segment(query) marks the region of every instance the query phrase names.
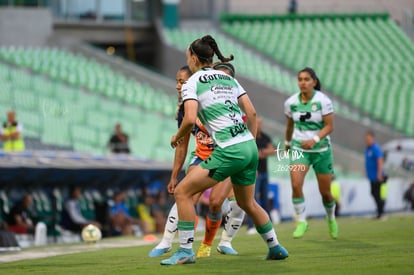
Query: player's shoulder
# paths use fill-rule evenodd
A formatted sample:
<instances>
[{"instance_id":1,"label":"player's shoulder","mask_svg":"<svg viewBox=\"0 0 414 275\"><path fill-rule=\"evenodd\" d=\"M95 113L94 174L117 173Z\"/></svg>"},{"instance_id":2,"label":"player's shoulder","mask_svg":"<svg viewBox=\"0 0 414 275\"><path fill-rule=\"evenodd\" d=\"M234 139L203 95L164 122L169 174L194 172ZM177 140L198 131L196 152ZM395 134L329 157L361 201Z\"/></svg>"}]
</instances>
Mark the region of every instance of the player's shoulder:
<instances>
[{"instance_id":1,"label":"player's shoulder","mask_svg":"<svg viewBox=\"0 0 414 275\"><path fill-rule=\"evenodd\" d=\"M294 104L299 102L299 93L296 93L292 95L287 99L286 98L285 104L287 105Z\"/></svg>"},{"instance_id":2,"label":"player's shoulder","mask_svg":"<svg viewBox=\"0 0 414 275\"><path fill-rule=\"evenodd\" d=\"M183 85L190 84L197 82L197 80L199 76L199 72L195 72L197 73L192 74Z\"/></svg>"},{"instance_id":3,"label":"player's shoulder","mask_svg":"<svg viewBox=\"0 0 414 275\"><path fill-rule=\"evenodd\" d=\"M318 91L315 91L314 99L320 101L331 101L331 100L324 92L320 91L316 90Z\"/></svg>"}]
</instances>

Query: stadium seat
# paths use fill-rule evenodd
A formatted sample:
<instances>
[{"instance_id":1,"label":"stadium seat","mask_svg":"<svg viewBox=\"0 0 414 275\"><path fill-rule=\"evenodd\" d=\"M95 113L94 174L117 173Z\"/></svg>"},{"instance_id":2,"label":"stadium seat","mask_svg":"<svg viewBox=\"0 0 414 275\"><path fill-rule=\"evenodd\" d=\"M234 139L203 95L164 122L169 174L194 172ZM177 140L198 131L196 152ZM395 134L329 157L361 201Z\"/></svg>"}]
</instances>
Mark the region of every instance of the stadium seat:
<instances>
[{"instance_id":1,"label":"stadium seat","mask_svg":"<svg viewBox=\"0 0 414 275\"><path fill-rule=\"evenodd\" d=\"M53 144L71 147L72 145L72 141L69 129L69 121L64 119L55 117L45 116L43 119L43 124L42 128L41 141L46 144Z\"/></svg>"},{"instance_id":2,"label":"stadium seat","mask_svg":"<svg viewBox=\"0 0 414 275\"><path fill-rule=\"evenodd\" d=\"M309 18L276 16L269 20L253 19L247 16L236 21L222 21L222 30L282 63L291 69L297 71L306 66L313 67L318 73L325 88L373 117L386 123L400 131L407 133L408 118L414 116L414 109L400 108L398 104L386 104L391 85L398 85L403 82L405 86L396 90L396 95L404 97L401 101L414 103L409 95L413 92L414 80L407 72L414 71L414 44L391 19L379 16L361 15L315 16ZM401 124L397 126L389 113L396 114ZM409 93L404 92L406 86ZM387 108L386 112L382 108Z\"/></svg>"},{"instance_id":3,"label":"stadium seat","mask_svg":"<svg viewBox=\"0 0 414 275\"><path fill-rule=\"evenodd\" d=\"M152 87L145 83L140 83L135 80L128 79L123 75L114 71L108 66L86 58L78 54L73 54L63 49L51 48L40 48L36 49L19 47L0 47L0 59L13 63L18 66L28 68L36 72L47 75L51 79L63 82L75 87L88 89L90 91L107 97L111 100L117 100L141 107L148 111L170 114L172 109L167 104L164 109L159 106L155 95L163 97L165 93L157 91ZM26 75L18 73L10 75L11 80L14 81L19 88L27 88L32 87L31 78ZM63 92L59 97L67 99L71 99L77 94ZM37 80L34 87L38 88L40 84ZM50 87L45 87L46 90L50 91Z\"/></svg>"},{"instance_id":4,"label":"stadium seat","mask_svg":"<svg viewBox=\"0 0 414 275\"><path fill-rule=\"evenodd\" d=\"M281 92L289 95L298 92L296 76L289 73L272 64L264 58L257 57L250 51L232 41L224 35L212 30L174 29L164 29L163 33L167 43L180 49L185 50L195 37L200 37L206 33L209 33L215 37L219 44L222 52L232 53L237 57L233 62L239 74L250 77L254 77L255 80L276 89ZM290 33L296 31L292 22L288 21L283 23L266 21L264 30L261 29L261 23L257 22L250 23L244 22L236 21L232 24L226 23L221 24L221 29L248 44L253 45L259 49L266 48L265 54L269 56L276 56L277 61L294 66L299 66L296 63L298 59L302 60L300 65L301 69L307 57L302 51L295 51L295 47L298 47L301 42L299 39L300 35L291 36ZM355 117L346 112L341 114L355 120ZM315 57L315 62L320 59Z\"/></svg>"},{"instance_id":5,"label":"stadium seat","mask_svg":"<svg viewBox=\"0 0 414 275\"><path fill-rule=\"evenodd\" d=\"M20 110L18 110L17 117L18 121L22 121L22 122L24 129L24 136L39 137L43 129L43 125L41 119L41 118L38 112L34 112L24 109Z\"/></svg>"}]
</instances>

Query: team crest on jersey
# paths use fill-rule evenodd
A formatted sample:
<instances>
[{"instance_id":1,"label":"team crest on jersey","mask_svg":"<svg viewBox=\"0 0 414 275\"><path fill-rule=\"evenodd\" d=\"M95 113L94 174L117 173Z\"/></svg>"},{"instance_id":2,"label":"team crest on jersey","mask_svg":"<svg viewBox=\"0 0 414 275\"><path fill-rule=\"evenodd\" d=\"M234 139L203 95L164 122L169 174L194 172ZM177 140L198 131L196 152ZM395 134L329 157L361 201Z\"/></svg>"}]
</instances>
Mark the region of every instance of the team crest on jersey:
<instances>
[{"instance_id":1,"label":"team crest on jersey","mask_svg":"<svg viewBox=\"0 0 414 275\"><path fill-rule=\"evenodd\" d=\"M311 106L311 109L314 113L317 109L317 104L315 103L314 102Z\"/></svg>"}]
</instances>

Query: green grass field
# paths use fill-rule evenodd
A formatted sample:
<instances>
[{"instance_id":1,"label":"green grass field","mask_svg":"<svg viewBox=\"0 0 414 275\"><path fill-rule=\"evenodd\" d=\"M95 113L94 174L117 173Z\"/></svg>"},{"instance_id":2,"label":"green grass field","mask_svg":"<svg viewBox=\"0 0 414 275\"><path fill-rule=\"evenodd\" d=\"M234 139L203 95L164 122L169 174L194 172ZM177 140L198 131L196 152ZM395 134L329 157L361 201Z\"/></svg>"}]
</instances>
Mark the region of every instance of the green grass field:
<instances>
[{"instance_id":1,"label":"green grass field","mask_svg":"<svg viewBox=\"0 0 414 275\"><path fill-rule=\"evenodd\" d=\"M340 227L340 238L336 240L330 240L325 221L318 219L310 220L310 229L302 239L296 240L290 237L295 225L291 222L283 223L276 226L277 231L280 242L288 249L290 257L283 261L263 261L267 248L259 235L246 235L243 227L233 243L234 248L238 250L239 256L225 256L213 251L211 258L199 259L195 264L175 266L160 266L159 261L167 257L155 258L148 258L147 254L154 244L141 246L114 248L90 249L87 244L76 244L85 248L85 252L44 258L40 259L24 260L0 264L0 274L162 274L315 274L414 274L414 215L392 215L385 221L379 221L366 218L340 218L338 222ZM53 247L31 248L30 250L42 249L47 250ZM196 241L194 245L195 250L199 247L200 241ZM69 249L69 245L59 245L63 249ZM113 240L103 240L102 244L109 241L114 242ZM136 237L126 240L135 241ZM174 249L179 245L175 244Z\"/></svg>"}]
</instances>

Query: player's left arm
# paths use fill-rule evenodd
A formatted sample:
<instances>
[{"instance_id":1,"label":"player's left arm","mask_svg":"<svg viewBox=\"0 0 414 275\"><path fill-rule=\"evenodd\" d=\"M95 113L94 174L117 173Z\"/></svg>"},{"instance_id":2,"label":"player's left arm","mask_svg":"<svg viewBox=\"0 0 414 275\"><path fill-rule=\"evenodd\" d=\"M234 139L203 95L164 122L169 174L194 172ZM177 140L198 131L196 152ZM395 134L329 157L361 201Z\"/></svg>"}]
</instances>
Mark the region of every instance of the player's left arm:
<instances>
[{"instance_id":1,"label":"player's left arm","mask_svg":"<svg viewBox=\"0 0 414 275\"><path fill-rule=\"evenodd\" d=\"M324 125L322 129L310 139L302 142L302 148L307 149L311 149L314 145L318 143L332 132L334 127L334 110L332 101L326 96L322 94L321 103L321 112L323 125Z\"/></svg>"},{"instance_id":2,"label":"player's left arm","mask_svg":"<svg viewBox=\"0 0 414 275\"><path fill-rule=\"evenodd\" d=\"M302 142L302 148L307 149L312 149L314 145L327 136L333 131L333 125L334 117L333 113L329 113L331 114L324 115L322 119L323 119L324 127L312 138L308 140Z\"/></svg>"},{"instance_id":3,"label":"player's left arm","mask_svg":"<svg viewBox=\"0 0 414 275\"><path fill-rule=\"evenodd\" d=\"M176 134L172 137L171 141L171 145L174 149L176 147L183 137L190 133L191 129L193 128L197 118L198 106L198 101L194 99L189 99L184 102L184 108L185 112L182 123Z\"/></svg>"},{"instance_id":4,"label":"player's left arm","mask_svg":"<svg viewBox=\"0 0 414 275\"><path fill-rule=\"evenodd\" d=\"M324 116L323 115L323 120L324 126L317 135L321 140L330 134L333 130L334 126L333 127L334 121L334 115L335 114L331 113Z\"/></svg>"},{"instance_id":5,"label":"player's left arm","mask_svg":"<svg viewBox=\"0 0 414 275\"><path fill-rule=\"evenodd\" d=\"M257 116L256 111L247 93L244 93L238 97L238 104L242 110L246 115L247 119L247 125L249 130L256 139L257 131Z\"/></svg>"}]
</instances>

